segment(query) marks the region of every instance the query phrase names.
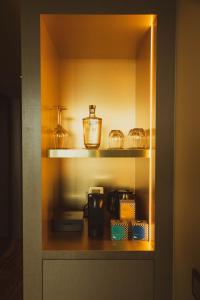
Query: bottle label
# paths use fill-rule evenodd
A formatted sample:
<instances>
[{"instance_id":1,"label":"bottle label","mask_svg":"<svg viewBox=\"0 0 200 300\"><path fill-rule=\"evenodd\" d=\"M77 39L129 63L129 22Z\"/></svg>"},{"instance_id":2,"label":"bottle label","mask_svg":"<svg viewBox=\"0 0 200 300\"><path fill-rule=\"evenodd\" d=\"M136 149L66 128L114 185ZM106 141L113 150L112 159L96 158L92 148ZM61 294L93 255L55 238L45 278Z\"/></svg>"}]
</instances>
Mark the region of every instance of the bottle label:
<instances>
[{"instance_id":1,"label":"bottle label","mask_svg":"<svg viewBox=\"0 0 200 300\"><path fill-rule=\"evenodd\" d=\"M89 144L94 144L98 143L99 137L99 133L98 135L99 130L98 130L99 128L97 120L88 120L90 121L86 124L85 129L85 138L86 138L85 142Z\"/></svg>"}]
</instances>

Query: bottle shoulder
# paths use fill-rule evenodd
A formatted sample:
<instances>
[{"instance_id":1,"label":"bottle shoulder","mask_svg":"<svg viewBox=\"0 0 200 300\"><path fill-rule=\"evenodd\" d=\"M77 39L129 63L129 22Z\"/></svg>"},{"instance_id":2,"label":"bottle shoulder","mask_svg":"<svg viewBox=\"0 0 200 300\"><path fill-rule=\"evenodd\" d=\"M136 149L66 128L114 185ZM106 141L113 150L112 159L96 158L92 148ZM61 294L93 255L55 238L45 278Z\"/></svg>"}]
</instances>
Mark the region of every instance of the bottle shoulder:
<instances>
[{"instance_id":1,"label":"bottle shoulder","mask_svg":"<svg viewBox=\"0 0 200 300\"><path fill-rule=\"evenodd\" d=\"M102 121L102 118L96 117L86 117L81 120L86 121L95 120Z\"/></svg>"}]
</instances>

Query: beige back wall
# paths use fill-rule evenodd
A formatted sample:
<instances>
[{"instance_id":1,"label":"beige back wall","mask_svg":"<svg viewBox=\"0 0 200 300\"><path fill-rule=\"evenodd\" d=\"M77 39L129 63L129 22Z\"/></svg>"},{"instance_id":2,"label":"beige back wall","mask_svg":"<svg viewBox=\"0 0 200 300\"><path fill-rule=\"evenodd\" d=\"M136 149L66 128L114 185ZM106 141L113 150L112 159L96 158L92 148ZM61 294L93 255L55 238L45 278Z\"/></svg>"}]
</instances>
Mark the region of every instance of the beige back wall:
<instances>
[{"instance_id":1,"label":"beige back wall","mask_svg":"<svg viewBox=\"0 0 200 300\"><path fill-rule=\"evenodd\" d=\"M200 119L199 115L200 109L200 2L196 0L179 0L177 10L177 43L176 84L176 134L175 165L175 266L175 300L188 300L193 299L191 289L191 277L192 267L196 267L200 272L200 198L199 194L200 178L200 160L199 156L200 150Z\"/></svg>"},{"instance_id":2,"label":"beige back wall","mask_svg":"<svg viewBox=\"0 0 200 300\"><path fill-rule=\"evenodd\" d=\"M129 130L134 127L135 123L135 61L131 59L63 59L60 64L60 81L61 103L67 106L67 112L63 119L63 126L69 131L70 135L67 147L83 148L82 118L89 116L89 104L96 104L96 115L102 118L102 133L101 148L108 148L108 136L111 129L118 129L122 130L124 134L128 134Z\"/></svg>"},{"instance_id":3,"label":"beige back wall","mask_svg":"<svg viewBox=\"0 0 200 300\"><path fill-rule=\"evenodd\" d=\"M82 118L88 116L89 112L88 108L90 104L96 104L96 115L102 118L102 131L101 148L107 148L109 132L113 129L120 129L126 136L129 130L135 126L135 82L136 76L135 60L129 59L62 59L60 65L60 82L61 104L66 105L68 109L66 113L63 117L63 125L68 131L70 135L68 141L67 147L72 148L84 148L83 139ZM62 160L61 169L62 178L61 187L61 195L63 203L70 209L80 209L87 200L87 192L89 186L104 186L106 190L115 187L130 188L134 188L134 160L129 158L124 159L102 158L93 160L82 159ZM125 175L121 178L122 171Z\"/></svg>"}]
</instances>

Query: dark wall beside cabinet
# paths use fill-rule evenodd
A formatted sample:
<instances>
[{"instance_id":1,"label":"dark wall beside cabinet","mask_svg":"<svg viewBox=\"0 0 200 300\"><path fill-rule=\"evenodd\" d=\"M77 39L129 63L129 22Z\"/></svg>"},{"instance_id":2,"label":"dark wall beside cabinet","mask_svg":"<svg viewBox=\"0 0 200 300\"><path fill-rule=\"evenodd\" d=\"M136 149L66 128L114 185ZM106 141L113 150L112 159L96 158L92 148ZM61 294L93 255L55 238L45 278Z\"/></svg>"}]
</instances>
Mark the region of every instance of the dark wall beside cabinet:
<instances>
[{"instance_id":1,"label":"dark wall beside cabinet","mask_svg":"<svg viewBox=\"0 0 200 300\"><path fill-rule=\"evenodd\" d=\"M9 214L11 209L11 202L9 185L10 179L10 141L10 118L9 103L9 99L4 96L0 95L0 134L1 138L0 155L0 166L1 170L0 175L1 173L0 180L0 188L1 194L0 199L0 238L7 239L9 238L11 232L11 226L9 218Z\"/></svg>"},{"instance_id":2,"label":"dark wall beside cabinet","mask_svg":"<svg viewBox=\"0 0 200 300\"><path fill-rule=\"evenodd\" d=\"M0 56L0 93L13 98L20 96L20 70L21 66L20 51L20 0L0 0L0 35L1 39Z\"/></svg>"},{"instance_id":3,"label":"dark wall beside cabinet","mask_svg":"<svg viewBox=\"0 0 200 300\"><path fill-rule=\"evenodd\" d=\"M21 84L20 80L21 66L20 41L20 0L0 0L0 34L1 38L0 57L0 130L1 134L0 161L1 170L0 175L0 189L1 193L0 200L0 229L1 249L5 249L4 241L6 241L8 247L12 240L20 237L22 208L21 203Z\"/></svg>"}]
</instances>

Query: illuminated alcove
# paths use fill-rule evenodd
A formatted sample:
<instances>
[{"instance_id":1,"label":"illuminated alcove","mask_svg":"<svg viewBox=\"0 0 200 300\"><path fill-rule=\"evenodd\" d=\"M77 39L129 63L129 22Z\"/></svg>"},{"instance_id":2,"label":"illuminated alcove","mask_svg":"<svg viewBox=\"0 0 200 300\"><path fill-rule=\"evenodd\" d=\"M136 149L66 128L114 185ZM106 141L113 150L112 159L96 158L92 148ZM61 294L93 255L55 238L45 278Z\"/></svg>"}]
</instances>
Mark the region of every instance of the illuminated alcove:
<instances>
[{"instance_id":1,"label":"illuminated alcove","mask_svg":"<svg viewBox=\"0 0 200 300\"><path fill-rule=\"evenodd\" d=\"M78 250L127 251L154 251L154 241L155 173L155 108L156 102L155 95L156 73L156 17L152 15L58 15L41 15L40 21L41 63L41 100L42 122L42 204L43 250ZM114 188L127 188L136 190L136 214L138 219L146 219L149 224L149 241L121 241L115 242L110 240L109 227L107 228L105 238L101 240L89 240L87 233L87 222L85 222L83 233L55 233L52 229L52 219L54 214L58 209L69 210L82 210L87 202L87 193L90 186L103 186L106 193ZM150 136L149 150L143 151L138 155L133 151L127 154L126 148L120 155L108 150L108 134L111 129L120 129L126 137L130 129L135 127L149 130ZM83 139L82 118L88 115L88 108L89 104L95 104L97 108L96 114L103 119L102 139L100 150L83 154L83 151L77 151L84 148ZM63 114L63 126L69 133L66 146L69 154L53 151L52 131L56 124L56 111L52 108L58 105L63 105L68 108Z\"/></svg>"}]
</instances>

